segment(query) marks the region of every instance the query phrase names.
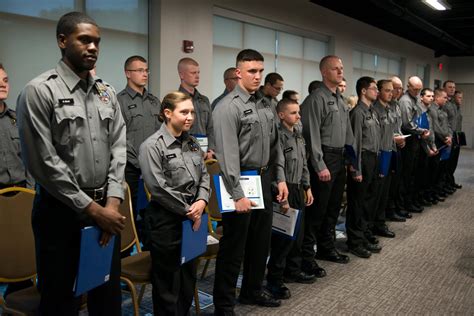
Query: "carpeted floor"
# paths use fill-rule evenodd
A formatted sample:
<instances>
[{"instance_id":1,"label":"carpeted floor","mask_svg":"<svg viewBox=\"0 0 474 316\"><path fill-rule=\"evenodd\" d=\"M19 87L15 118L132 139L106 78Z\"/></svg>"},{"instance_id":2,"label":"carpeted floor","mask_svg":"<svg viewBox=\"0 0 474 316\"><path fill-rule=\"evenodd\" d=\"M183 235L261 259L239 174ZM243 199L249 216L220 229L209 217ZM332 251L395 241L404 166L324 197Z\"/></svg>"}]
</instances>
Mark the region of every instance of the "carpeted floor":
<instances>
[{"instance_id":1,"label":"carpeted floor","mask_svg":"<svg viewBox=\"0 0 474 316\"><path fill-rule=\"evenodd\" d=\"M405 223L389 223L390 227L398 236L394 239L380 238L383 249L380 254L375 254L369 259L361 259L350 255L352 261L346 265L320 261L320 265L327 270L328 276L311 285L289 284L292 294L290 300L285 300L280 308L264 308L253 306L236 305L236 312L240 315L332 315L340 314L369 315L474 315L474 214L472 203L474 202L474 150L463 149L456 175L457 182L462 184L463 188L455 193L444 202L426 209L423 213L416 215ZM199 289L212 294L214 276L213 263L205 279L198 282ZM152 313L151 286L148 287L140 309L140 314L144 315ZM123 315L132 315L132 307L129 295L124 294ZM213 313L213 305L201 311L205 316Z\"/></svg>"},{"instance_id":2,"label":"carpeted floor","mask_svg":"<svg viewBox=\"0 0 474 316\"><path fill-rule=\"evenodd\" d=\"M428 314L433 315L474 315L474 210L472 204L474 200L474 150L463 149L456 175L457 182L462 184L463 188L452 195L444 202L426 209L423 213L416 215L405 223L389 223L390 228L398 235L393 239L380 238L383 249L380 254L375 254L369 259L361 259L350 255L352 261L346 265L320 261L320 265L327 270L328 276L311 285L287 284L293 294L289 300L285 300L280 308L265 308L253 306L237 305L236 312L242 315L333 315L337 314L408 315ZM198 282L199 289L211 294L214 276L212 267L204 280ZM150 292L148 288L141 310L144 314L152 312ZM202 310L202 314L210 314L214 311L212 306ZM126 314L128 303L124 305ZM344 250L342 242L340 247Z\"/></svg>"}]
</instances>

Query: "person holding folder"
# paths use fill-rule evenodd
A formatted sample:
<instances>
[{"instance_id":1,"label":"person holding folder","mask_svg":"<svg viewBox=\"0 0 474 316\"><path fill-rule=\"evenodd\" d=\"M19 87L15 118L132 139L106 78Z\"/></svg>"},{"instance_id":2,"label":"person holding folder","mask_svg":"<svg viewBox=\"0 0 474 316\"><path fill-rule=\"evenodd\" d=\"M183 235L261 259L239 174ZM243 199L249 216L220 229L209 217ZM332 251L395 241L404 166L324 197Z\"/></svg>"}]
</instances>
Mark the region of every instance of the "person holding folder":
<instances>
[{"instance_id":1,"label":"person holding folder","mask_svg":"<svg viewBox=\"0 0 474 316\"><path fill-rule=\"evenodd\" d=\"M201 224L201 215L208 202L210 191L210 178L207 172L199 144L195 138L188 133L194 121L194 109L191 97L181 92L172 92L165 96L161 105L160 119L165 123L139 147L139 161L145 184L151 195L151 200L144 213L144 221L147 247L150 249L152 261L152 281L153 289L152 293L154 314L159 315L187 315L191 305L196 281L196 263L194 259L181 265L182 222L187 219L194 221L193 230L197 230Z\"/></svg>"},{"instance_id":2,"label":"person holding folder","mask_svg":"<svg viewBox=\"0 0 474 316\"><path fill-rule=\"evenodd\" d=\"M285 157L285 176L289 192L288 201L281 206L284 212L290 207L299 210L301 219L304 218L303 212L305 207L311 205L314 200L311 189L306 157L305 143L300 131L295 127L300 121L300 109L299 105L296 101L289 99L283 99L276 105L276 111L280 119L281 123L279 127L280 139L280 145ZM320 268L317 275L308 273L301 271L301 247L304 228L301 222L299 226L299 231L295 232L296 236L292 239L274 232L271 239L271 247L270 258L267 265L267 287L274 297L281 299L287 299L291 296L290 291L284 284L283 281L309 284L315 281L316 276L321 277L326 275L325 269Z\"/></svg>"},{"instance_id":3,"label":"person holding folder","mask_svg":"<svg viewBox=\"0 0 474 316\"><path fill-rule=\"evenodd\" d=\"M114 88L90 72L94 67L99 54L100 31L95 21L84 13L71 12L62 16L58 22L56 32L57 44L61 51L62 57L55 69L45 72L28 83L18 98L17 109L20 137L25 164L37 183L35 200L32 212L32 223L35 239L38 276L38 289L41 294L39 315L77 315L82 298L73 296L73 286L77 275L80 250L81 227L98 225L102 231L101 245L108 244L114 233L113 254L109 281L88 292L87 302L89 315L121 315L120 262L120 232L125 226L125 217L117 210L124 197L124 170L126 162L126 129Z\"/></svg>"},{"instance_id":4,"label":"person holding folder","mask_svg":"<svg viewBox=\"0 0 474 316\"><path fill-rule=\"evenodd\" d=\"M273 214L271 184L273 180L277 180L278 192L277 199L280 203L286 200L288 193L284 173L284 158L279 145L279 138L276 119L273 114L271 106L258 91L264 69L264 58L259 52L247 48L238 53L236 60L236 75L239 79L236 88L223 98L213 113L213 117L217 156L226 190L232 196L236 212L227 212L222 214L224 234L220 241L219 251L217 256L214 289L215 315L234 315L235 297L235 290L242 261L244 266L242 284L239 299L241 303L271 307L278 307L281 303L262 288L268 252L270 247ZM265 209L251 210L255 203L246 197L240 183L241 171L256 171L261 177ZM270 171L269 166L273 166L274 176Z\"/></svg>"}]
</instances>

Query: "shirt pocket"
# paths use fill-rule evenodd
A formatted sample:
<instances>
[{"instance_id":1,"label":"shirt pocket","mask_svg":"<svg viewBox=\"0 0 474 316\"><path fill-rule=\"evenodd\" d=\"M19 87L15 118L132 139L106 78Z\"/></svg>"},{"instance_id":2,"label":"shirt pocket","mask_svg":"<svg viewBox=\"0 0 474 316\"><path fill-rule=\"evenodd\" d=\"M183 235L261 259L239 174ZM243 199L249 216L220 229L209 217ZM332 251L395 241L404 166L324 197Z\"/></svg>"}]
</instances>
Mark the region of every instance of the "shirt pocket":
<instances>
[{"instance_id":1,"label":"shirt pocket","mask_svg":"<svg viewBox=\"0 0 474 316\"><path fill-rule=\"evenodd\" d=\"M102 141L107 142L109 141L110 129L113 127L111 127L114 117L114 109L111 107L100 106L98 109L100 119L100 123L101 127L99 130L101 138Z\"/></svg>"},{"instance_id":2,"label":"shirt pocket","mask_svg":"<svg viewBox=\"0 0 474 316\"><path fill-rule=\"evenodd\" d=\"M18 129L16 125L14 127L12 124L12 127L9 132L12 144L14 150L14 154L19 156L21 151L20 148L20 140L19 133Z\"/></svg>"},{"instance_id":3,"label":"shirt pocket","mask_svg":"<svg viewBox=\"0 0 474 316\"><path fill-rule=\"evenodd\" d=\"M159 129L161 125L162 121L161 123L159 119L160 117L160 108L154 103L153 102L151 109L150 107L150 112L154 120L154 125L155 131Z\"/></svg>"},{"instance_id":4,"label":"shirt pocket","mask_svg":"<svg viewBox=\"0 0 474 316\"><path fill-rule=\"evenodd\" d=\"M77 106L63 106L54 108L56 121L58 128L55 132L55 139L62 145L72 145L76 142L83 143L83 135L85 127L85 121L86 117L84 109L82 107L75 105Z\"/></svg>"},{"instance_id":5,"label":"shirt pocket","mask_svg":"<svg viewBox=\"0 0 474 316\"><path fill-rule=\"evenodd\" d=\"M177 188L186 183L188 178L186 165L184 161L180 158L177 157L170 160L163 165L163 172L165 176L166 183L173 188Z\"/></svg>"},{"instance_id":6,"label":"shirt pocket","mask_svg":"<svg viewBox=\"0 0 474 316\"><path fill-rule=\"evenodd\" d=\"M241 129L239 139L242 144L246 142L248 146L250 143L256 141L262 137L258 137L261 132L261 127L260 122L256 113L255 113L241 117Z\"/></svg>"}]
</instances>

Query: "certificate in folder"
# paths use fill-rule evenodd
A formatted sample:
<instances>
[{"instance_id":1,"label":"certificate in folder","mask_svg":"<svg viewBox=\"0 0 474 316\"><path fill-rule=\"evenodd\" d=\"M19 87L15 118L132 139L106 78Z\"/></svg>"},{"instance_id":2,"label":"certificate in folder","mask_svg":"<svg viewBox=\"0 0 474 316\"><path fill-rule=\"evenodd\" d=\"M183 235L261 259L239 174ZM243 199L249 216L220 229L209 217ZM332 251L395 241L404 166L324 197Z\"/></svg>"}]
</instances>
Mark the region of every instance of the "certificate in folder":
<instances>
[{"instance_id":1,"label":"certificate in folder","mask_svg":"<svg viewBox=\"0 0 474 316\"><path fill-rule=\"evenodd\" d=\"M261 178L255 170L245 171L241 172L240 183L246 197L258 205L251 208L253 209L265 209L264 203L262 186L261 182ZM224 185L222 176L218 175L214 175L214 181L217 199L220 212L222 213L235 211L235 206L234 201L232 197L227 191Z\"/></svg>"},{"instance_id":2,"label":"certificate in folder","mask_svg":"<svg viewBox=\"0 0 474 316\"><path fill-rule=\"evenodd\" d=\"M280 234L284 236L293 240L296 239L300 226L301 220L301 212L297 209L291 208L285 213L281 212L281 207L279 203L273 203L273 212L272 231L275 233Z\"/></svg>"},{"instance_id":3,"label":"certificate in folder","mask_svg":"<svg viewBox=\"0 0 474 316\"><path fill-rule=\"evenodd\" d=\"M207 241L208 231L207 227L208 221L208 214L203 213L201 217L201 225L197 231L193 231L193 221L189 220L184 220L182 223L182 232L181 255L181 265L197 257L206 251L207 247Z\"/></svg>"},{"instance_id":4,"label":"certificate in folder","mask_svg":"<svg viewBox=\"0 0 474 316\"><path fill-rule=\"evenodd\" d=\"M385 177L388 176L391 164L392 151L386 151L382 150L381 152L380 150L379 163L379 174L381 174Z\"/></svg>"},{"instance_id":5,"label":"certificate in folder","mask_svg":"<svg viewBox=\"0 0 474 316\"><path fill-rule=\"evenodd\" d=\"M203 152L207 152L208 148L208 137L206 135L198 134L191 134L195 137L199 144Z\"/></svg>"},{"instance_id":6,"label":"certificate in folder","mask_svg":"<svg viewBox=\"0 0 474 316\"><path fill-rule=\"evenodd\" d=\"M81 230L80 252L78 269L76 278L73 289L75 296L79 296L86 292L103 284L109 280L115 239L114 235L104 248L99 243L103 231L94 226L88 226Z\"/></svg>"}]
</instances>

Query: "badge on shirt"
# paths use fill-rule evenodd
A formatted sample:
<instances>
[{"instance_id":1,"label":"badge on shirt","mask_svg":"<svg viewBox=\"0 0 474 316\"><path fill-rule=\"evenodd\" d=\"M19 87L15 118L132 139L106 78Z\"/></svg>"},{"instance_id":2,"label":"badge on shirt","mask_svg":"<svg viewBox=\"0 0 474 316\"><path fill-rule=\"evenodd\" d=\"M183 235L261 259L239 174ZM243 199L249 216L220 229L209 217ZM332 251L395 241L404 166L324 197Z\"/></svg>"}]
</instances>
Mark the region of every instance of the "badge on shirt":
<instances>
[{"instance_id":1,"label":"badge on shirt","mask_svg":"<svg viewBox=\"0 0 474 316\"><path fill-rule=\"evenodd\" d=\"M190 150L194 152L199 150L199 145L196 143L192 141L188 143Z\"/></svg>"},{"instance_id":2,"label":"badge on shirt","mask_svg":"<svg viewBox=\"0 0 474 316\"><path fill-rule=\"evenodd\" d=\"M293 151L293 147L289 147L285 149L284 148L284 152L285 154L290 152Z\"/></svg>"},{"instance_id":3,"label":"badge on shirt","mask_svg":"<svg viewBox=\"0 0 474 316\"><path fill-rule=\"evenodd\" d=\"M333 101L329 101L328 104L329 105L333 105L335 103Z\"/></svg>"},{"instance_id":4,"label":"badge on shirt","mask_svg":"<svg viewBox=\"0 0 474 316\"><path fill-rule=\"evenodd\" d=\"M72 98L66 98L64 99L58 99L58 104L61 106L65 106L63 105L70 106L74 105L74 99Z\"/></svg>"},{"instance_id":5,"label":"badge on shirt","mask_svg":"<svg viewBox=\"0 0 474 316\"><path fill-rule=\"evenodd\" d=\"M110 96L107 90L107 89L106 85L101 82L97 81L96 80L95 86L97 91L99 95L99 99L105 104L108 104L110 101Z\"/></svg>"},{"instance_id":6,"label":"badge on shirt","mask_svg":"<svg viewBox=\"0 0 474 316\"><path fill-rule=\"evenodd\" d=\"M252 109L248 109L243 112L245 116L249 115L253 113L253 110Z\"/></svg>"},{"instance_id":7,"label":"badge on shirt","mask_svg":"<svg viewBox=\"0 0 474 316\"><path fill-rule=\"evenodd\" d=\"M166 155L166 158L169 160L177 157L176 154L172 153L174 154L170 154Z\"/></svg>"},{"instance_id":8,"label":"badge on shirt","mask_svg":"<svg viewBox=\"0 0 474 316\"><path fill-rule=\"evenodd\" d=\"M130 104L132 105L128 105L128 109L133 109L137 107L137 105L135 104Z\"/></svg>"}]
</instances>

